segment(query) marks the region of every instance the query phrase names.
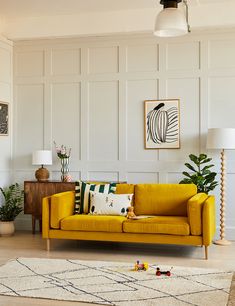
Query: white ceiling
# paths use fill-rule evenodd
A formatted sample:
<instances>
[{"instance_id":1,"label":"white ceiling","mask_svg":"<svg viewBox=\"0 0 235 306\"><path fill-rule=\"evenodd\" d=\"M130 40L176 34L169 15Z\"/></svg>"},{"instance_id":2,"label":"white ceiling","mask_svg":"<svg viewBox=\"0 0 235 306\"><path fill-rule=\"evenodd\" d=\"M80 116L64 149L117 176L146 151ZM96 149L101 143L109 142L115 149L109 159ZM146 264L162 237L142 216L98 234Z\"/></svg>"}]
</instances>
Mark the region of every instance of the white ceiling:
<instances>
[{"instance_id":1,"label":"white ceiling","mask_svg":"<svg viewBox=\"0 0 235 306\"><path fill-rule=\"evenodd\" d=\"M98 36L131 33L152 33L156 17L162 8L160 4L160 0L0 0L0 35L11 40L23 40L41 38ZM193 33L197 29L216 29L226 27L228 28L235 27L235 0L188 0L189 10L189 22Z\"/></svg>"},{"instance_id":2,"label":"white ceiling","mask_svg":"<svg viewBox=\"0 0 235 306\"><path fill-rule=\"evenodd\" d=\"M149 8L156 8L160 6L159 0L0 0L0 16L7 18L37 17L42 16L69 15L91 12L100 12L126 10L140 9ZM189 6L198 6L219 3L230 2L234 2L235 0L188 0Z\"/></svg>"},{"instance_id":3,"label":"white ceiling","mask_svg":"<svg viewBox=\"0 0 235 306\"><path fill-rule=\"evenodd\" d=\"M0 0L0 10L1 14L7 17L15 17L32 16L32 17L44 15L70 15L82 13L86 12L101 11L111 11L116 10L131 9L135 8L139 9L144 8L152 8L158 3L154 0Z\"/></svg>"}]
</instances>

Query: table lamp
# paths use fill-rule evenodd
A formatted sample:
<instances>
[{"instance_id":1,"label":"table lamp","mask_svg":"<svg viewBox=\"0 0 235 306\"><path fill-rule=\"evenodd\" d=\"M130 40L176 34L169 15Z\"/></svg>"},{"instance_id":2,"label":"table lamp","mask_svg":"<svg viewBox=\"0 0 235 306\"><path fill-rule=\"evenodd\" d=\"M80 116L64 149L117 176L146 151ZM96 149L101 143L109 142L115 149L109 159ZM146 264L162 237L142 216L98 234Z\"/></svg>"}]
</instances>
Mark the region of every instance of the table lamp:
<instances>
[{"instance_id":1,"label":"table lamp","mask_svg":"<svg viewBox=\"0 0 235 306\"><path fill-rule=\"evenodd\" d=\"M220 197L220 239L213 242L216 244L224 246L230 244L230 241L226 240L225 237L225 203L226 205L225 198L225 185L226 181L225 177L226 173L225 158L225 149L235 149L235 129L233 128L210 128L212 129L208 129L207 142L207 148L210 149L220 149L221 151L221 174Z\"/></svg>"},{"instance_id":2,"label":"table lamp","mask_svg":"<svg viewBox=\"0 0 235 306\"><path fill-rule=\"evenodd\" d=\"M38 150L34 152L33 151L32 160L32 164L35 165L41 165L41 167L35 172L35 176L38 181L47 181L49 178L49 172L45 167L44 169L44 165L52 165L52 152L49 150Z\"/></svg>"}]
</instances>

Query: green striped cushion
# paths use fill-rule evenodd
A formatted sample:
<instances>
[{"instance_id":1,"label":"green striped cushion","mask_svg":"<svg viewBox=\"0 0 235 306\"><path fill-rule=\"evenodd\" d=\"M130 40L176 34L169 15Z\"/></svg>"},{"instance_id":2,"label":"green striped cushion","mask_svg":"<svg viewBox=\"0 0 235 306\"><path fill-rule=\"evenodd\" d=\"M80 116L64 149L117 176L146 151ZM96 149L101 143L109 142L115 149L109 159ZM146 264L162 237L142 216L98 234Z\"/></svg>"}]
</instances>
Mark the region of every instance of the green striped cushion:
<instances>
[{"instance_id":1,"label":"green striped cushion","mask_svg":"<svg viewBox=\"0 0 235 306\"><path fill-rule=\"evenodd\" d=\"M88 213L89 211L90 203L89 192L91 191L95 191L105 193L115 193L116 189L116 183L104 184L93 184L87 183L80 181L76 181L75 184L75 199L74 214Z\"/></svg>"}]
</instances>

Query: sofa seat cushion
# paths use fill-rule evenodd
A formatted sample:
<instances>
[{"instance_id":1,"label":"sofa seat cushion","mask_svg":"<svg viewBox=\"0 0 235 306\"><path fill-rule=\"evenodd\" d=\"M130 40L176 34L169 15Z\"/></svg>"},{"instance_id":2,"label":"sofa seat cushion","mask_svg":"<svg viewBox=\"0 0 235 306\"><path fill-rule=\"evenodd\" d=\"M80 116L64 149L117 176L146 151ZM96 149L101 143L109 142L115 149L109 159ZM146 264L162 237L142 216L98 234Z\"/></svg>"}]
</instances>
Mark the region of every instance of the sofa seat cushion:
<instances>
[{"instance_id":1,"label":"sofa seat cushion","mask_svg":"<svg viewBox=\"0 0 235 306\"><path fill-rule=\"evenodd\" d=\"M188 219L187 217L173 216L158 216L154 217L136 220L127 219L123 224L123 231L127 233L139 233L160 234L184 235L188 235L190 234L190 230L189 226Z\"/></svg>"},{"instance_id":2,"label":"sofa seat cushion","mask_svg":"<svg viewBox=\"0 0 235 306\"><path fill-rule=\"evenodd\" d=\"M64 218L61 222L61 228L62 230L79 231L88 231L113 232L122 232L122 224L125 219L126 221L126 218L122 216L107 216L99 215L99 216L80 214L82 215L74 215Z\"/></svg>"}]
</instances>

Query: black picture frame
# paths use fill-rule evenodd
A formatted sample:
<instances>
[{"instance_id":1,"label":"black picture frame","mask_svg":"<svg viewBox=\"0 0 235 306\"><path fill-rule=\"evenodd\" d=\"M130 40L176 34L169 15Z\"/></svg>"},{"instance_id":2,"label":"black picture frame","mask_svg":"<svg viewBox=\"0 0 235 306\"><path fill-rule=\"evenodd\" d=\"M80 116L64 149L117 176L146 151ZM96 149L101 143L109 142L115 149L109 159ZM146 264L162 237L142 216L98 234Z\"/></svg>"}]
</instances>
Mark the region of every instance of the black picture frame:
<instances>
[{"instance_id":1,"label":"black picture frame","mask_svg":"<svg viewBox=\"0 0 235 306\"><path fill-rule=\"evenodd\" d=\"M7 136L9 133L9 104L5 102L0 102L0 136Z\"/></svg>"}]
</instances>

